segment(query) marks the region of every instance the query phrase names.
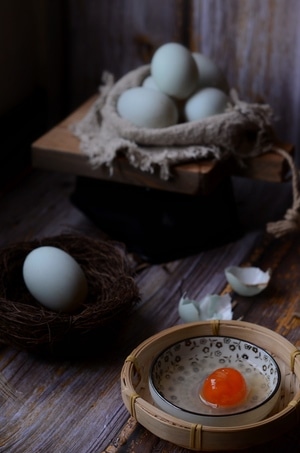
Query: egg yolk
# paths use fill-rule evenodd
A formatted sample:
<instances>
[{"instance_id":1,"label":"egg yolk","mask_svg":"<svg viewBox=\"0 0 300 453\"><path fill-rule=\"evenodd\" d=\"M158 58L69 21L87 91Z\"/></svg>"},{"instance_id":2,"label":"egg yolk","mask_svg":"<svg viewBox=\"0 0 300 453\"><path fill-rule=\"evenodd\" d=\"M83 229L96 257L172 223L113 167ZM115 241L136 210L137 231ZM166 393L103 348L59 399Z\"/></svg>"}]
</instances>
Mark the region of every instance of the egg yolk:
<instances>
[{"instance_id":1,"label":"egg yolk","mask_svg":"<svg viewBox=\"0 0 300 453\"><path fill-rule=\"evenodd\" d=\"M227 407L237 405L241 403L245 400L247 393L247 386L244 378L238 370L229 367L227 368L219 368L212 373L206 378L200 391L200 397L204 403L215 406L220 406Z\"/></svg>"}]
</instances>

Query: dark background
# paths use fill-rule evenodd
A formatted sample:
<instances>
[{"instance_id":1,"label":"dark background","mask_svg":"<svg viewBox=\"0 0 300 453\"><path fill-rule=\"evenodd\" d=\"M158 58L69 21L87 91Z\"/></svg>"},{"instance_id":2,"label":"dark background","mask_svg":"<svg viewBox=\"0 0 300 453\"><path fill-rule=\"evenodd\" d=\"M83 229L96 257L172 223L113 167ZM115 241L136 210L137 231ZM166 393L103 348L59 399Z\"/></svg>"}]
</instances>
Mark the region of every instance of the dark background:
<instances>
[{"instance_id":1,"label":"dark background","mask_svg":"<svg viewBox=\"0 0 300 453\"><path fill-rule=\"evenodd\" d=\"M200 51L212 58L224 71L231 86L237 89L241 98L248 101L263 101L270 104L274 112L274 124L279 138L299 146L300 96L300 30L298 24L300 13L300 1L293 0L125 0L0 0L0 187L11 181L30 164L30 143L62 119L76 107L97 91L104 69L112 72L117 79L130 70L149 62L154 50L165 42L175 41L180 42L194 51Z\"/></svg>"}]
</instances>

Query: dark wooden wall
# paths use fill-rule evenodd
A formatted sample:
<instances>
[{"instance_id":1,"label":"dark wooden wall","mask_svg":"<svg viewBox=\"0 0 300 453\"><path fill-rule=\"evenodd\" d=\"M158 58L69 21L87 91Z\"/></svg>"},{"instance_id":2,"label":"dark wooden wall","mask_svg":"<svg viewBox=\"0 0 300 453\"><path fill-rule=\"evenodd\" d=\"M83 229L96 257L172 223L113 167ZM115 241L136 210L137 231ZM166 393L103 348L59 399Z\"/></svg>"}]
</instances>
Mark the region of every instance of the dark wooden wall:
<instances>
[{"instance_id":1,"label":"dark wooden wall","mask_svg":"<svg viewBox=\"0 0 300 453\"><path fill-rule=\"evenodd\" d=\"M181 42L190 48L204 53L214 59L224 70L231 86L237 89L241 98L248 101L262 100L270 104L273 109L275 117L274 123L279 137L296 145L298 151L300 144L300 135L298 125L300 121L300 2L296 0L89 0L28 0L26 13L30 19L25 28L23 18L22 0L1 0L0 14L4 23L6 15L11 22L13 41L3 35L3 26L0 32L0 55L9 55L9 48L17 49L15 43L19 41L20 60L6 58L5 64L11 65L11 71L22 73L25 65L27 77L24 81L23 91L40 87L45 95L47 128L53 125L97 90L104 70L110 71L118 78L137 66L149 62L154 50L163 43L171 41ZM5 94L0 92L0 103L9 96L17 103L14 83L8 83L0 74L0 86ZM17 79L19 102L22 97L22 76ZM24 45L27 51L24 59ZM27 52L31 45L32 53Z\"/></svg>"},{"instance_id":2,"label":"dark wooden wall","mask_svg":"<svg viewBox=\"0 0 300 453\"><path fill-rule=\"evenodd\" d=\"M70 101L74 105L82 100L96 88L104 69L111 71L118 77L149 60L154 49L167 41L178 41L213 58L224 70L232 87L237 89L241 98L250 101L261 100L270 104L274 112L276 129L280 137L295 144L299 149L300 137L298 125L300 121L300 2L295 0L122 0L68 0L68 5L70 56L70 88L72 95Z\"/></svg>"}]
</instances>

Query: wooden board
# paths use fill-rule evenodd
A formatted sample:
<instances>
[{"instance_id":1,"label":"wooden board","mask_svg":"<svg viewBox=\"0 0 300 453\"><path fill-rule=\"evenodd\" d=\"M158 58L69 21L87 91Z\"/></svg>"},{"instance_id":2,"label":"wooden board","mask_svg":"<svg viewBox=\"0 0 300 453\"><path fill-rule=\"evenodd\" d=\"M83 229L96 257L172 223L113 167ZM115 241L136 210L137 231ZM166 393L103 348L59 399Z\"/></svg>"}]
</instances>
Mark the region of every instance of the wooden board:
<instances>
[{"instance_id":1,"label":"wooden board","mask_svg":"<svg viewBox=\"0 0 300 453\"><path fill-rule=\"evenodd\" d=\"M152 174L141 171L135 168L123 157L118 157L115 161L113 175L109 173L108 169L102 166L94 169L89 162L88 158L80 149L79 139L74 136L70 130L70 125L82 119L92 105L96 98L96 96L89 99L73 113L60 123L37 140L32 145L32 165L35 167L71 173L75 175L101 179L170 191L194 195L200 193L206 193L213 189L225 176L234 173L247 177L276 182L282 181L286 172L286 167L284 158L272 152L250 160L246 167L237 169L232 160L228 160L220 162L216 160L203 160L196 162L177 165L173 167L173 178L169 181L162 180L157 173ZM292 153L294 147L290 145L284 145L285 149Z\"/></svg>"}]
</instances>

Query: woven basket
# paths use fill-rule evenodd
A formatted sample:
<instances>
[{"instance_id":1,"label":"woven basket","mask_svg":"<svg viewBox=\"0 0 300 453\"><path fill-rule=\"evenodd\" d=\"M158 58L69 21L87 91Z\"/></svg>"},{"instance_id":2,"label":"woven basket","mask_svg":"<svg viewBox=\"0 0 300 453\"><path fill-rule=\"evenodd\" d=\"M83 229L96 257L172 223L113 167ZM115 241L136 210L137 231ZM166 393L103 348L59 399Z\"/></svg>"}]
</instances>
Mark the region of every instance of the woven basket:
<instances>
[{"instance_id":1,"label":"woven basket","mask_svg":"<svg viewBox=\"0 0 300 453\"><path fill-rule=\"evenodd\" d=\"M129 261L122 245L115 242L95 239L79 235L63 234L58 236L14 244L0 250L0 342L19 348L39 351L57 344L62 345L67 343L74 345L74 349L78 348L75 338L79 341L93 331L97 329L99 333L117 322L122 317L129 315L130 309L139 299L139 293ZM23 263L28 253L37 247L47 245L60 248L68 253L78 262L85 274L88 285L88 296L81 308L73 314L59 313L49 310L34 300L25 286L22 274Z\"/></svg>"},{"instance_id":2,"label":"woven basket","mask_svg":"<svg viewBox=\"0 0 300 453\"><path fill-rule=\"evenodd\" d=\"M123 402L130 413L137 421L155 435L176 445L196 451L211 451L241 449L269 441L290 429L299 421L300 413L300 351L280 335L266 328L250 323L239 321L216 321L212 322L199 322L172 327L153 336L139 345L126 360L123 366L121 374L121 386ZM153 359L165 348L178 341L191 337L196 337L202 335L213 335L230 336L251 342L265 349L274 356L280 367L283 381L281 395L275 408L267 418L259 422L235 427L213 427L190 423L172 416L154 406L149 390L148 381L150 369Z\"/></svg>"}]
</instances>

